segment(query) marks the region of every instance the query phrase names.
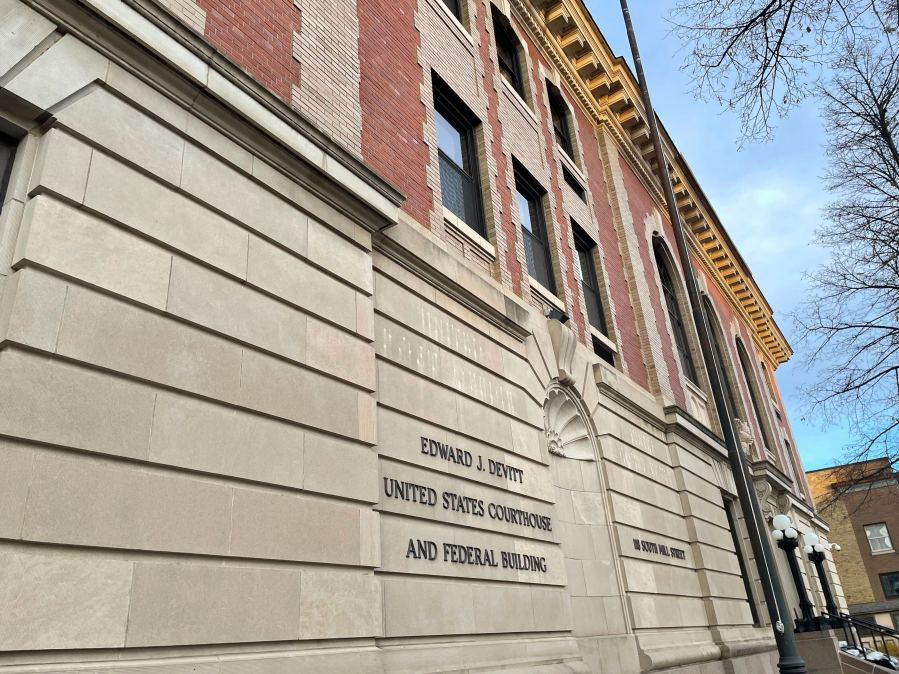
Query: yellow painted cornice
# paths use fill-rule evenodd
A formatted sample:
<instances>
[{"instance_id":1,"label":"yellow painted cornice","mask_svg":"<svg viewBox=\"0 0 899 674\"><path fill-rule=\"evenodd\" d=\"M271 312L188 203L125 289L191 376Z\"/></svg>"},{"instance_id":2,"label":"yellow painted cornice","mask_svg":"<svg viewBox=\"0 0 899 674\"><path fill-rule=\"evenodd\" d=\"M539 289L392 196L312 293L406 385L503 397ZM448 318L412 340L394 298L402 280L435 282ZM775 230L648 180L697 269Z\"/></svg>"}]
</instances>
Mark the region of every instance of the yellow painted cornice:
<instances>
[{"instance_id":1,"label":"yellow painted cornice","mask_svg":"<svg viewBox=\"0 0 899 674\"><path fill-rule=\"evenodd\" d=\"M637 82L624 60L613 53L581 0L509 0L509 4L549 61L557 68L569 89L596 127L604 129L614 138L623 156L658 205L660 212L666 212L663 195L656 175L657 161L651 142ZM685 162L667 133L662 129L663 150L671 172L678 210L688 231L691 249L745 322L753 328L753 337L759 351L774 365L785 363L793 352L773 318L773 313L746 265Z\"/></svg>"}]
</instances>

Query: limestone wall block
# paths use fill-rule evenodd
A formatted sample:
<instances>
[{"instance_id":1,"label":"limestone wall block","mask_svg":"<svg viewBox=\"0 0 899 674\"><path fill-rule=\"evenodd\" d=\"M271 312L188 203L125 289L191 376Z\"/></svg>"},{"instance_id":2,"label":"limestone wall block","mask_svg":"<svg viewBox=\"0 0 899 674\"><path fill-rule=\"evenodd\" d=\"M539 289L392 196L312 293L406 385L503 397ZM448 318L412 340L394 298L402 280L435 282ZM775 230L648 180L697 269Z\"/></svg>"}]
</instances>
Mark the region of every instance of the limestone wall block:
<instances>
[{"instance_id":1,"label":"limestone wall block","mask_svg":"<svg viewBox=\"0 0 899 674\"><path fill-rule=\"evenodd\" d=\"M226 554L228 550L231 510L231 488L201 480L143 469L133 465L112 463L105 459L40 452L36 454L22 534L26 540L84 546L209 554Z\"/></svg>"},{"instance_id":2,"label":"limestone wall block","mask_svg":"<svg viewBox=\"0 0 899 674\"><path fill-rule=\"evenodd\" d=\"M0 599L4 608L0 615L0 647L3 651L80 648L121 648L125 642L125 632L129 609L129 594L132 578L132 562L70 554L20 552L4 549L0 551Z\"/></svg>"},{"instance_id":3,"label":"limestone wall block","mask_svg":"<svg viewBox=\"0 0 899 674\"><path fill-rule=\"evenodd\" d=\"M129 647L189 644L233 643L297 639L300 633L300 570L292 569L216 565L199 563L135 562L126 643Z\"/></svg>"},{"instance_id":4,"label":"limestone wall block","mask_svg":"<svg viewBox=\"0 0 899 674\"><path fill-rule=\"evenodd\" d=\"M236 278L247 278L247 254L249 233L242 227L162 183L131 168L107 155L94 150L84 201L85 206L140 234L171 248L188 257L200 260Z\"/></svg>"},{"instance_id":5,"label":"limestone wall block","mask_svg":"<svg viewBox=\"0 0 899 674\"><path fill-rule=\"evenodd\" d=\"M103 88L97 87L66 105L55 114L61 124L83 136L105 152L116 155L142 171L154 175L175 186L179 184L185 145L183 137L150 117L129 103Z\"/></svg>"},{"instance_id":6,"label":"limestone wall block","mask_svg":"<svg viewBox=\"0 0 899 674\"><path fill-rule=\"evenodd\" d=\"M147 455L155 393L143 385L30 353L8 349L0 353L0 428L3 435L125 457L146 459Z\"/></svg>"},{"instance_id":7,"label":"limestone wall block","mask_svg":"<svg viewBox=\"0 0 899 674\"><path fill-rule=\"evenodd\" d=\"M284 357L301 364L306 361L307 316L294 308L239 283L182 258L174 258L172 266L167 312L192 323Z\"/></svg>"},{"instance_id":8,"label":"limestone wall block","mask_svg":"<svg viewBox=\"0 0 899 674\"><path fill-rule=\"evenodd\" d=\"M32 263L78 279L87 284L111 291L158 309L166 308L172 257L170 253L124 230L110 225L102 220L47 196L39 196L26 203L23 225L16 251L15 264Z\"/></svg>"},{"instance_id":9,"label":"limestone wall block","mask_svg":"<svg viewBox=\"0 0 899 674\"><path fill-rule=\"evenodd\" d=\"M303 487L307 472L308 449L304 447L305 435L303 430L291 424L257 415L247 411L161 390L157 395L149 451L149 461L208 473L298 488Z\"/></svg>"},{"instance_id":10,"label":"limestone wall block","mask_svg":"<svg viewBox=\"0 0 899 674\"><path fill-rule=\"evenodd\" d=\"M70 284L58 342L57 353L76 360L221 400L236 400L241 386L241 347L220 337L128 304L116 301L81 287Z\"/></svg>"},{"instance_id":11,"label":"limestone wall block","mask_svg":"<svg viewBox=\"0 0 899 674\"><path fill-rule=\"evenodd\" d=\"M64 35L8 82L4 88L42 109L47 109L91 83L105 78L109 63L108 59L70 34ZM31 36L36 37L43 29L36 33L32 32ZM35 23L31 23L31 28L36 29Z\"/></svg>"}]
</instances>

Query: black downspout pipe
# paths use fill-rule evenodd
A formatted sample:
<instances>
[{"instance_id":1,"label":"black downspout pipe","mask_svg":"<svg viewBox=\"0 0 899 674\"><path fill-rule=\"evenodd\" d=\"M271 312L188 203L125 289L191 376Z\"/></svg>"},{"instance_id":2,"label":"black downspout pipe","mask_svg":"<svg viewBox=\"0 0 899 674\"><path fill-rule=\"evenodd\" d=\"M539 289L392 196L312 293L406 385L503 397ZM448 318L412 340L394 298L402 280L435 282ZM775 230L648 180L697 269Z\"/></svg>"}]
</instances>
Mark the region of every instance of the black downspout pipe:
<instances>
[{"instance_id":1,"label":"black downspout pipe","mask_svg":"<svg viewBox=\"0 0 899 674\"><path fill-rule=\"evenodd\" d=\"M620 0L623 15L658 167L659 178L663 188L669 217L675 233L680 262L685 278L693 321L698 334L702 355L706 366L711 389L745 521L757 564L779 654L778 670L782 674L806 674L807 668L798 652L792 629L785 629L782 612L787 605L782 585L773 562L773 551L755 491L751 481L746 460L736 439L732 419L733 411L729 411L723 390L720 365L711 344L709 325L704 313L681 220L676 206L667 163L663 151L656 118L653 110L627 0Z\"/></svg>"}]
</instances>

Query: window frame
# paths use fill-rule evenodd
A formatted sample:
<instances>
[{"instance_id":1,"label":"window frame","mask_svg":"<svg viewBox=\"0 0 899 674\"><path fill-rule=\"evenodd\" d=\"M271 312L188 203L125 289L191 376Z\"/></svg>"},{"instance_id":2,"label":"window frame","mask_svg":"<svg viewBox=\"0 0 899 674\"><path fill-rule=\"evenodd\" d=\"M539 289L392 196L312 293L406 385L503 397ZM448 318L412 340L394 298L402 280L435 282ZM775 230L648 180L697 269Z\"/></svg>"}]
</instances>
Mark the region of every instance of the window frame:
<instances>
[{"instance_id":1,"label":"window frame","mask_svg":"<svg viewBox=\"0 0 899 674\"><path fill-rule=\"evenodd\" d=\"M0 211L5 201L18 145L18 140L1 132L0 133Z\"/></svg>"},{"instance_id":2,"label":"window frame","mask_svg":"<svg viewBox=\"0 0 899 674\"><path fill-rule=\"evenodd\" d=\"M521 44L508 18L503 15L495 5L491 5L494 34L494 44L497 55L497 64L501 76L521 98L525 101L524 76L522 71L520 54Z\"/></svg>"},{"instance_id":3,"label":"window frame","mask_svg":"<svg viewBox=\"0 0 899 674\"><path fill-rule=\"evenodd\" d=\"M744 381L749 392L750 402L760 430L765 449L776 456L778 446L772 443L772 436L769 430L767 419L764 413L760 398L760 390L751 367L752 362L741 340L737 338L736 343L737 353Z\"/></svg>"},{"instance_id":4,"label":"window frame","mask_svg":"<svg viewBox=\"0 0 899 674\"><path fill-rule=\"evenodd\" d=\"M579 226L577 222L572 219L570 220L575 252L581 272L581 291L584 297L585 307L587 311L587 323L604 335L608 337L608 329L600 287L599 275L595 263L595 255L599 245ZM594 310L598 317L599 325L594 324L590 319L590 308L588 297L592 297L595 301ZM586 261L587 269L584 268L584 261ZM588 284L587 279L591 281L593 285Z\"/></svg>"},{"instance_id":5,"label":"window frame","mask_svg":"<svg viewBox=\"0 0 899 674\"><path fill-rule=\"evenodd\" d=\"M438 0L443 3L450 13L461 23L463 22L462 9L462 3L465 0Z\"/></svg>"},{"instance_id":6,"label":"window frame","mask_svg":"<svg viewBox=\"0 0 899 674\"><path fill-rule=\"evenodd\" d=\"M655 259L657 275L662 291L663 298L671 327L679 360L685 377L693 384L698 386L699 382L698 373L693 357L686 325L681 308L680 299L674 283L673 268L668 259L666 250L658 235L653 242L653 251Z\"/></svg>"},{"instance_id":7,"label":"window frame","mask_svg":"<svg viewBox=\"0 0 899 674\"><path fill-rule=\"evenodd\" d=\"M862 526L872 554L875 555L895 552L895 548L886 522L877 522L868 524ZM885 536L871 536L869 532L869 527L876 527L882 525L885 531ZM875 550L873 540L886 540L888 543L888 547Z\"/></svg>"},{"instance_id":8,"label":"window frame","mask_svg":"<svg viewBox=\"0 0 899 674\"><path fill-rule=\"evenodd\" d=\"M575 160L574 146L569 109L560 90L551 82L547 81L546 84L549 108L556 144L571 160Z\"/></svg>"},{"instance_id":9,"label":"window frame","mask_svg":"<svg viewBox=\"0 0 899 674\"><path fill-rule=\"evenodd\" d=\"M439 147L435 132L435 145L438 156L438 171L441 175L441 205L454 214L463 223L483 238L487 238L486 224L484 216L480 170L480 163L477 149L476 134L480 121L442 79L434 73L432 79L434 114L442 117L460 134L462 141L463 164L467 160L469 169L459 165ZM442 166L444 162L450 164L463 177L463 200L467 217L470 208L473 222L455 212L446 203L443 187Z\"/></svg>"},{"instance_id":10,"label":"window frame","mask_svg":"<svg viewBox=\"0 0 899 674\"><path fill-rule=\"evenodd\" d=\"M529 218L531 222L531 229L538 228L539 232L528 231L523 222L519 211L519 229L525 250L526 266L529 276L553 294L556 295L556 285L550 246L549 234L544 211L546 193L537 182L518 162L513 159L513 169L515 184L515 199L520 211L519 195L527 201L529 206ZM547 284L538 275L536 252L528 245L536 242L542 249L542 258L546 266ZM531 269L530 260L534 260L535 269Z\"/></svg>"},{"instance_id":11,"label":"window frame","mask_svg":"<svg viewBox=\"0 0 899 674\"><path fill-rule=\"evenodd\" d=\"M729 357L729 351L722 343L724 336L720 321L717 316L711 299L707 294L703 294L702 299L710 334L711 344L719 361L723 379L725 400L730 407L731 418L742 418L741 411L737 404L737 398L731 375L732 362Z\"/></svg>"},{"instance_id":12,"label":"window frame","mask_svg":"<svg viewBox=\"0 0 899 674\"><path fill-rule=\"evenodd\" d=\"M885 599L890 599L899 598L899 571L892 571L894 572L878 573ZM891 576L896 576L897 592L892 594L887 592L887 588L886 579Z\"/></svg>"}]
</instances>

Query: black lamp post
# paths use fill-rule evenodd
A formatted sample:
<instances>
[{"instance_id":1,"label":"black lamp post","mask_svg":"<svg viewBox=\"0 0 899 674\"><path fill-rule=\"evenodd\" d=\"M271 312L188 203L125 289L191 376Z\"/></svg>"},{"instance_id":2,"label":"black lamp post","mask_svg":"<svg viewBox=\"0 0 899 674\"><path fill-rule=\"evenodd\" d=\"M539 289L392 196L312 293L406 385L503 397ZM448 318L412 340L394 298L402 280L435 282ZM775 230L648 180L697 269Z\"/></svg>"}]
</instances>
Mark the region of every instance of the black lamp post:
<instances>
[{"instance_id":1,"label":"black lamp post","mask_svg":"<svg viewBox=\"0 0 899 674\"><path fill-rule=\"evenodd\" d=\"M804 535L806 545L804 551L808 556L808 558L815 566L825 600L825 604L828 615L834 617L838 616L838 611L823 564L825 557L824 552L825 548L816 534L812 533Z\"/></svg>"},{"instance_id":2,"label":"black lamp post","mask_svg":"<svg viewBox=\"0 0 899 674\"><path fill-rule=\"evenodd\" d=\"M799 532L795 529L787 516L782 514L774 517L772 521L774 528L772 535L778 547L785 551L789 567L798 596L800 609L802 617L796 620L796 626L799 631L813 629L814 615L813 606L809 598L801 576L795 551L799 545Z\"/></svg>"}]
</instances>

